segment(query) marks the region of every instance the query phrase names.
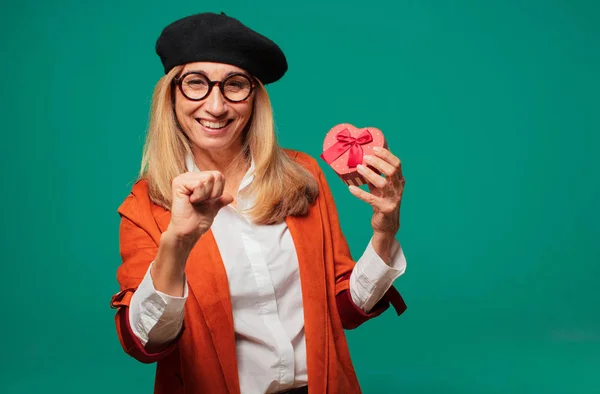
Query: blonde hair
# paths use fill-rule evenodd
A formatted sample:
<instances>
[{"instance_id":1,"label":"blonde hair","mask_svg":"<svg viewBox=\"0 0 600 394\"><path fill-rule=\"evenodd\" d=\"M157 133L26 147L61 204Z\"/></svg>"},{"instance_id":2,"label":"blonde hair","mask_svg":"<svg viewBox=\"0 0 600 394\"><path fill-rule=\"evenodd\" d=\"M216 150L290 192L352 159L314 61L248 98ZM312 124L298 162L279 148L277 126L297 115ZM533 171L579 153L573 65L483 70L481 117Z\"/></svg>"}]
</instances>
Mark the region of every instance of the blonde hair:
<instances>
[{"instance_id":1,"label":"blonde hair","mask_svg":"<svg viewBox=\"0 0 600 394\"><path fill-rule=\"evenodd\" d=\"M288 216L301 216L307 214L309 205L313 203L318 193L318 184L310 172L289 157L287 153L278 145L275 133L271 103L266 88L258 81L253 104L253 112L245 135L243 148L238 159L249 160L251 154L255 164L254 180L245 192L254 196L254 206L247 212L254 222L260 224L272 224L282 222ZM177 66L159 80L155 87L152 99L150 122L143 153L139 178L147 180L150 200L168 210L172 205L171 184L176 176L187 171L185 157L192 154L191 143L185 134L179 129L173 107L173 78L179 74L184 66Z\"/></svg>"}]
</instances>

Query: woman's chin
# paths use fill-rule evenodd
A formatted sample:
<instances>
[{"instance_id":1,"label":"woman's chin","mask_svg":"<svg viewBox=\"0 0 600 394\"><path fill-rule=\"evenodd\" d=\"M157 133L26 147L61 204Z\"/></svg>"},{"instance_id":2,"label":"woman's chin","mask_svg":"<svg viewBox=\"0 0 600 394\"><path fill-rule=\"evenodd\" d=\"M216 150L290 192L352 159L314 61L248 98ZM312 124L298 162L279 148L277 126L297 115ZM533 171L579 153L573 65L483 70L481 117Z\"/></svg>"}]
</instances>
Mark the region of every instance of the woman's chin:
<instances>
[{"instance_id":1,"label":"woman's chin","mask_svg":"<svg viewBox=\"0 0 600 394\"><path fill-rule=\"evenodd\" d=\"M227 149L231 146L233 142L229 133L215 134L208 134L202 133L196 136L195 140L193 142L196 146L203 150L214 151L218 151Z\"/></svg>"}]
</instances>

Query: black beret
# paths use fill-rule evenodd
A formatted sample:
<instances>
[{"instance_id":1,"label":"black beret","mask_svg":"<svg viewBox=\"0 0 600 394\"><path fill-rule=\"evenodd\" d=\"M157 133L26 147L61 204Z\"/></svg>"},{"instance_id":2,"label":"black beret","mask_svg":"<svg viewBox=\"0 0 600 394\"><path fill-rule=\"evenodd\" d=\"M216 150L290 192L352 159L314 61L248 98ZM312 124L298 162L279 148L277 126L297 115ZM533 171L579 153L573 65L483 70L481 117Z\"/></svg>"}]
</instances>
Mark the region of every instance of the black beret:
<instances>
[{"instance_id":1,"label":"black beret","mask_svg":"<svg viewBox=\"0 0 600 394\"><path fill-rule=\"evenodd\" d=\"M288 67L286 58L282 51L273 41L249 28L237 20L224 14L202 13L183 18L172 23L164 28L156 43L156 51L160 58L166 74L175 66L193 62L199 62L203 61L230 64L244 69L260 80L264 84L275 82L284 75Z\"/></svg>"}]
</instances>

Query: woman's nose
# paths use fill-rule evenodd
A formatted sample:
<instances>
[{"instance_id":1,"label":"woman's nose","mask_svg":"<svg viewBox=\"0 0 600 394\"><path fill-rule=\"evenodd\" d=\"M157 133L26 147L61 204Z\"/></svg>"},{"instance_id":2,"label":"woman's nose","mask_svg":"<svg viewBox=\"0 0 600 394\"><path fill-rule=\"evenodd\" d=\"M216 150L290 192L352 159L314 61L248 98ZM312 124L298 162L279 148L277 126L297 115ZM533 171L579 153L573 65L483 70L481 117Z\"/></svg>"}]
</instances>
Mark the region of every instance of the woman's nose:
<instances>
[{"instance_id":1,"label":"woman's nose","mask_svg":"<svg viewBox=\"0 0 600 394\"><path fill-rule=\"evenodd\" d=\"M225 100L220 90L216 85L212 90L208 97L205 99L206 101L204 105L205 109L214 116L216 117L223 114L226 111Z\"/></svg>"}]
</instances>

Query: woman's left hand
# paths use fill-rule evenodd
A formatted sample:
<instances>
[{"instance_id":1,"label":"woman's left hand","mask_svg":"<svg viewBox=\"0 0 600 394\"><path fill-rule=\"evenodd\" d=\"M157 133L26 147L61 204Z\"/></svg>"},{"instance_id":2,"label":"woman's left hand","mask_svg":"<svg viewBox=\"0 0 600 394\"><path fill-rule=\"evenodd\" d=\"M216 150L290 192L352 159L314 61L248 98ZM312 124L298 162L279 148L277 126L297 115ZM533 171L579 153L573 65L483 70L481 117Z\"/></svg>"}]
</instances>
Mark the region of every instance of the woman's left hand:
<instances>
[{"instance_id":1,"label":"woman's left hand","mask_svg":"<svg viewBox=\"0 0 600 394\"><path fill-rule=\"evenodd\" d=\"M394 155L387 149L382 148L378 151L374 151L375 156L365 155L363 164L357 167L358 172L367 180L370 192L367 192L355 186L350 186L350 190L353 195L369 204L373 207L374 212L371 223L375 234L394 236L398 232L400 225L400 208L405 182L402 172L401 163L400 159ZM371 166L376 169L385 174L385 178L372 170L367 165Z\"/></svg>"}]
</instances>

